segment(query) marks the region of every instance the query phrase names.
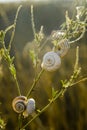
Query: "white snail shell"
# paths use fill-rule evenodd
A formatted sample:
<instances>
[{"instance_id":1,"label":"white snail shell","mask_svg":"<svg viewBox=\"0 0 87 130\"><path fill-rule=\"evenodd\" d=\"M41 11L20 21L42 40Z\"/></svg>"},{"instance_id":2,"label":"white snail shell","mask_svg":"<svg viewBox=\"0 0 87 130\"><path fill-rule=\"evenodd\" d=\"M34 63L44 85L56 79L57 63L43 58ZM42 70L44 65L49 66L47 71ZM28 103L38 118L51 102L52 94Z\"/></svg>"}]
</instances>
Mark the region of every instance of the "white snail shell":
<instances>
[{"instance_id":1,"label":"white snail shell","mask_svg":"<svg viewBox=\"0 0 87 130\"><path fill-rule=\"evenodd\" d=\"M58 44L58 49L57 47L58 51L57 49L57 54L61 56L59 57L64 57L67 53L70 47L70 44L69 44L67 39L65 39L61 40Z\"/></svg>"},{"instance_id":2,"label":"white snail shell","mask_svg":"<svg viewBox=\"0 0 87 130\"><path fill-rule=\"evenodd\" d=\"M30 98L29 100L28 98L26 110L23 112L23 115L26 119L26 117L34 112L35 108L35 100L32 98Z\"/></svg>"},{"instance_id":3,"label":"white snail shell","mask_svg":"<svg viewBox=\"0 0 87 130\"><path fill-rule=\"evenodd\" d=\"M58 69L60 67L61 63L61 59L59 55L56 55L58 54L52 51L50 52L48 52L44 55L43 60L41 66L41 67L47 71L54 71Z\"/></svg>"},{"instance_id":4,"label":"white snail shell","mask_svg":"<svg viewBox=\"0 0 87 130\"><path fill-rule=\"evenodd\" d=\"M12 104L13 110L18 113L20 113L24 112L26 108L27 98L24 96L20 96L16 97L14 100L13 98Z\"/></svg>"}]
</instances>

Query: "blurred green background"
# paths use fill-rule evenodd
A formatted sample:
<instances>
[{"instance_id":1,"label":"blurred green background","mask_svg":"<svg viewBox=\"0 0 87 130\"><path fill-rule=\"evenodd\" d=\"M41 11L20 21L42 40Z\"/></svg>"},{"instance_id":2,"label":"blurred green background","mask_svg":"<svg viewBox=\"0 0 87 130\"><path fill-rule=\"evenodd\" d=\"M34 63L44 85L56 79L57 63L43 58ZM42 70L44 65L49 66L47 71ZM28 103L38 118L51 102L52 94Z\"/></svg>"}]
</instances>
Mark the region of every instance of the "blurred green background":
<instances>
[{"instance_id":1,"label":"blurred green background","mask_svg":"<svg viewBox=\"0 0 87 130\"><path fill-rule=\"evenodd\" d=\"M15 55L15 64L17 71L17 75L19 83L21 87L22 93L25 95L27 92L33 81L34 75L34 70L32 64L32 63L27 53L27 50L30 49L29 46L33 39L33 34L31 24L30 7L32 3L34 6L34 11L36 30L39 31L41 25L45 26L44 27L44 32L47 38L50 35L53 30L55 30L59 29L60 25L65 21L65 11L68 10L69 12L69 16L71 17L75 11L75 6L81 4L81 1L71 1L65 0L63 1L53 1L45 2L47 1L39 2L26 2L16 3L0 4L0 30L4 30L7 27L13 23L15 17L16 11L19 5L22 4L23 6L20 12L19 13L14 40L12 44L12 48L11 55ZM87 81L80 83L75 86L68 89L63 97L60 98L42 114L41 114L39 118L32 122L30 126L27 127L27 130L86 130L87 128ZM82 69L82 71L79 78L80 79L87 76L87 32L84 37L78 43L71 45L71 47L66 57L62 60L62 64L60 69L56 72L52 73L45 72L42 76L34 91L32 93L31 97L33 97L36 101L36 107L40 109L44 107L48 102L48 98L51 98L51 87L55 87L53 88L58 89L61 87L60 79L61 80L69 79L70 75L73 73L73 69L75 61L75 56L76 46L78 45L80 49L80 58L79 62ZM17 96L16 86L14 81L8 69L7 64L3 61L1 62L0 63L0 103L1 101L0 108L0 116L5 120L6 124L6 130L17 130L17 115L13 110L11 104L12 101L15 96ZM7 47L10 39L11 33L11 32L9 32L6 37L5 42L6 40L6 42ZM47 51L45 48L43 52L42 50L42 55ZM27 118L25 122L28 120ZM40 67L39 70L37 71L40 71Z\"/></svg>"}]
</instances>

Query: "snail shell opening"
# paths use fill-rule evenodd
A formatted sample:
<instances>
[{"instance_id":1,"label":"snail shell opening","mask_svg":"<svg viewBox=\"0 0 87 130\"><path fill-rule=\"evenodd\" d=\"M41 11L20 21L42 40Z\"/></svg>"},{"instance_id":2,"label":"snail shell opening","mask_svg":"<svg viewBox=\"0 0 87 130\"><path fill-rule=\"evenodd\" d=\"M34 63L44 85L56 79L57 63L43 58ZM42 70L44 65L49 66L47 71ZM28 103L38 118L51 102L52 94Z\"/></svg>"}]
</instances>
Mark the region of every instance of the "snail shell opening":
<instances>
[{"instance_id":1,"label":"snail shell opening","mask_svg":"<svg viewBox=\"0 0 87 130\"><path fill-rule=\"evenodd\" d=\"M61 64L61 60L60 56L56 53L52 51L50 52L48 52L44 55L43 60L41 66L41 67L47 71L53 71L57 70L60 66Z\"/></svg>"},{"instance_id":2,"label":"snail shell opening","mask_svg":"<svg viewBox=\"0 0 87 130\"><path fill-rule=\"evenodd\" d=\"M35 100L32 98L30 98L29 100L28 98L26 110L23 112L23 116L26 118L28 115L32 114L35 110Z\"/></svg>"}]
</instances>

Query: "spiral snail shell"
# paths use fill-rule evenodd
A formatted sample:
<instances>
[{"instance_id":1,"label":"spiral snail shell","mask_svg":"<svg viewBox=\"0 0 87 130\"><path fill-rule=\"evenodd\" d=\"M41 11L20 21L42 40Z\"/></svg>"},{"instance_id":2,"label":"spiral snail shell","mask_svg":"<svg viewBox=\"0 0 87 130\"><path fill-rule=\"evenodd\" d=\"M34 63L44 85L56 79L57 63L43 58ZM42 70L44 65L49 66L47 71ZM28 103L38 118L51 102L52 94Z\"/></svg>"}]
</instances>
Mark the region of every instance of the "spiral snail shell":
<instances>
[{"instance_id":1,"label":"spiral snail shell","mask_svg":"<svg viewBox=\"0 0 87 130\"><path fill-rule=\"evenodd\" d=\"M16 97L14 100L13 98L12 104L13 110L18 113L20 113L24 112L26 108L27 98L24 96L20 96Z\"/></svg>"},{"instance_id":2,"label":"spiral snail shell","mask_svg":"<svg viewBox=\"0 0 87 130\"><path fill-rule=\"evenodd\" d=\"M52 41L53 40L57 40L61 38L65 35L65 32L62 30L53 30L51 34Z\"/></svg>"},{"instance_id":3,"label":"spiral snail shell","mask_svg":"<svg viewBox=\"0 0 87 130\"><path fill-rule=\"evenodd\" d=\"M65 39L61 40L58 44L57 49L57 53L60 57L64 57L67 53L70 47L70 44L69 44L67 39Z\"/></svg>"},{"instance_id":4,"label":"spiral snail shell","mask_svg":"<svg viewBox=\"0 0 87 130\"><path fill-rule=\"evenodd\" d=\"M50 52L48 52L44 55L43 60L41 66L44 70L49 71L53 71L57 70L60 66L61 64L61 60L60 56L56 53L52 51Z\"/></svg>"},{"instance_id":5,"label":"spiral snail shell","mask_svg":"<svg viewBox=\"0 0 87 130\"><path fill-rule=\"evenodd\" d=\"M30 98L29 100L28 98L26 110L23 112L23 116L26 117L34 112L35 108L35 100L32 98Z\"/></svg>"}]
</instances>

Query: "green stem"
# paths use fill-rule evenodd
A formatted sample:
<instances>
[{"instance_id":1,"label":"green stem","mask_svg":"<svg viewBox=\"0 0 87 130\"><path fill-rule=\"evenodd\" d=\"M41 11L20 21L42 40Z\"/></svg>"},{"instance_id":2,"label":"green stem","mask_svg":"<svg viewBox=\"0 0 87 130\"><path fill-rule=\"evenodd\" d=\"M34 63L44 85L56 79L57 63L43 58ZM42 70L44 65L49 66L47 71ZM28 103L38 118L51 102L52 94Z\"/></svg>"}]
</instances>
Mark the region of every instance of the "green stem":
<instances>
[{"instance_id":1,"label":"green stem","mask_svg":"<svg viewBox=\"0 0 87 130\"><path fill-rule=\"evenodd\" d=\"M33 33L34 35L34 39L36 39L36 32L34 20L34 16L33 9L33 5L31 5L31 20Z\"/></svg>"},{"instance_id":2,"label":"green stem","mask_svg":"<svg viewBox=\"0 0 87 130\"><path fill-rule=\"evenodd\" d=\"M68 42L71 44L76 42L80 40L84 35L86 31L86 28L87 24L86 26L87 19L87 15L84 21L84 24L83 31L80 36L76 39L72 41Z\"/></svg>"},{"instance_id":3,"label":"green stem","mask_svg":"<svg viewBox=\"0 0 87 130\"><path fill-rule=\"evenodd\" d=\"M31 86L31 87L28 93L27 94L27 98L28 98L34 88L39 80L41 76L44 71L43 69L42 69L36 78Z\"/></svg>"},{"instance_id":4,"label":"green stem","mask_svg":"<svg viewBox=\"0 0 87 130\"><path fill-rule=\"evenodd\" d=\"M17 80L17 76L14 77L13 75L12 75L14 79L15 81L18 92L19 95L21 95L20 88ZM2 44L5 52L6 57L8 54L7 50L5 46L5 42L3 40ZM7 60L8 66L10 66L10 64Z\"/></svg>"},{"instance_id":5,"label":"green stem","mask_svg":"<svg viewBox=\"0 0 87 130\"><path fill-rule=\"evenodd\" d=\"M13 28L14 28L14 24L10 25L10 26L6 28L4 32L5 32L5 34L10 30Z\"/></svg>"},{"instance_id":6,"label":"green stem","mask_svg":"<svg viewBox=\"0 0 87 130\"><path fill-rule=\"evenodd\" d=\"M18 95L22 95L21 94L20 88L18 82L17 77L14 77L17 89L18 93Z\"/></svg>"},{"instance_id":7,"label":"green stem","mask_svg":"<svg viewBox=\"0 0 87 130\"><path fill-rule=\"evenodd\" d=\"M83 82L87 80L87 76L86 78L84 78L72 84L71 86L73 86L81 82Z\"/></svg>"},{"instance_id":8,"label":"green stem","mask_svg":"<svg viewBox=\"0 0 87 130\"><path fill-rule=\"evenodd\" d=\"M18 8L17 12L15 17L14 24L8 27L4 32L4 36L2 37L4 37L2 43L3 49L4 47L5 57L9 67L9 69L12 64L13 66L13 62L10 62L7 58L8 56L10 60L12 60L10 56L10 54L11 44L12 44L15 32L15 29L16 25L19 12L22 6L21 4ZM11 37L9 44L8 50L7 48L6 48L4 40L5 38L5 34L11 29L13 28L12 34ZM19 86L17 79L16 73L14 77L14 74L12 74L12 75L15 81L18 92L19 95L21 95L20 89ZM15 69L15 68L14 67L14 69ZM11 73L11 70L10 71Z\"/></svg>"},{"instance_id":9,"label":"green stem","mask_svg":"<svg viewBox=\"0 0 87 130\"><path fill-rule=\"evenodd\" d=\"M51 100L50 100L49 104L48 104L37 114L25 125L19 130L23 130L25 128L33 121L42 113L50 106L53 102L61 96L63 96L61 95L65 93L63 92L65 92L67 88L62 88L59 93L54 97L56 98L54 98ZM69 86L73 86L77 84L78 83L83 82L81 81L86 81L87 79L87 78L85 78Z\"/></svg>"},{"instance_id":10,"label":"green stem","mask_svg":"<svg viewBox=\"0 0 87 130\"><path fill-rule=\"evenodd\" d=\"M22 126L22 116L23 115L19 114L18 119L18 130L20 130L20 129Z\"/></svg>"},{"instance_id":11,"label":"green stem","mask_svg":"<svg viewBox=\"0 0 87 130\"><path fill-rule=\"evenodd\" d=\"M50 101L43 109L30 120L27 124L23 126L20 130L23 130L25 128L33 121L42 113L46 110L47 110L48 107L58 98L64 93L65 89L66 88L62 88L58 94L57 93L56 97L51 100Z\"/></svg>"},{"instance_id":12,"label":"green stem","mask_svg":"<svg viewBox=\"0 0 87 130\"><path fill-rule=\"evenodd\" d=\"M22 5L20 5L17 10L16 16L15 16L13 29L11 37L9 44L8 50L10 51L11 47L11 45L13 41L14 38L16 25L19 12L22 7Z\"/></svg>"},{"instance_id":13,"label":"green stem","mask_svg":"<svg viewBox=\"0 0 87 130\"><path fill-rule=\"evenodd\" d=\"M3 48L6 54L6 52L5 41L4 40L0 43L2 43Z\"/></svg>"},{"instance_id":14,"label":"green stem","mask_svg":"<svg viewBox=\"0 0 87 130\"><path fill-rule=\"evenodd\" d=\"M69 42L69 44L71 44L77 42L84 36L86 29L84 26L83 31L80 36L76 39L72 41Z\"/></svg>"}]
</instances>

